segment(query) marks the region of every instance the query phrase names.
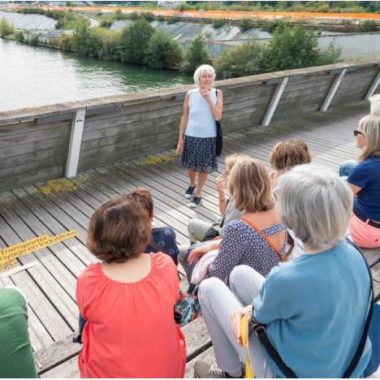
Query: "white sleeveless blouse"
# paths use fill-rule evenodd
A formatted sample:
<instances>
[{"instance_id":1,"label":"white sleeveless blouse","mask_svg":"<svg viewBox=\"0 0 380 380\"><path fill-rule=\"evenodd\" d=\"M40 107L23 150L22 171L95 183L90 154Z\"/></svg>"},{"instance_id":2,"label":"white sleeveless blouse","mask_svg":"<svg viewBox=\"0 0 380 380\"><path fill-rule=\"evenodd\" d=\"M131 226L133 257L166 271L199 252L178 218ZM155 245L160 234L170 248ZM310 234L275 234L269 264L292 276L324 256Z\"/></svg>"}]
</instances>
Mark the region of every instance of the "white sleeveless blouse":
<instances>
[{"instance_id":1,"label":"white sleeveless blouse","mask_svg":"<svg viewBox=\"0 0 380 380\"><path fill-rule=\"evenodd\" d=\"M189 100L189 116L185 132L185 135L193 137L205 138L216 137L216 127L215 120L207 103L207 102L200 93L198 89L193 89L188 92ZM217 101L216 89L213 88L211 91L210 98L213 104L216 105Z\"/></svg>"}]
</instances>

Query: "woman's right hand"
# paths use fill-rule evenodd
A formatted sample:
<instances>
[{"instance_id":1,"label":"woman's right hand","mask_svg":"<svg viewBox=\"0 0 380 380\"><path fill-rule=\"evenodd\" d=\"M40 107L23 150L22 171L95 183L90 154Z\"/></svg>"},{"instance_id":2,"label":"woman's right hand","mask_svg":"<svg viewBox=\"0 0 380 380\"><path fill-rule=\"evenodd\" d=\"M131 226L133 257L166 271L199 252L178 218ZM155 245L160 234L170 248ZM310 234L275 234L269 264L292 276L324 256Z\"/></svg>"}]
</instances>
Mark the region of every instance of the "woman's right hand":
<instances>
[{"instance_id":1,"label":"woman's right hand","mask_svg":"<svg viewBox=\"0 0 380 380\"><path fill-rule=\"evenodd\" d=\"M203 245L193 249L188 258L188 262L190 265L199 260L200 258L211 250L212 250L210 246L208 245Z\"/></svg>"},{"instance_id":2,"label":"woman's right hand","mask_svg":"<svg viewBox=\"0 0 380 380\"><path fill-rule=\"evenodd\" d=\"M179 139L177 145L176 151L176 155L178 156L182 155L183 151L184 141L183 139Z\"/></svg>"},{"instance_id":3,"label":"woman's right hand","mask_svg":"<svg viewBox=\"0 0 380 380\"><path fill-rule=\"evenodd\" d=\"M234 337L236 341L239 345L242 345L241 328L241 320L243 316L243 315L248 314L249 319L250 319L252 310L252 305L249 305L245 307L232 313L230 317L231 319L231 327L233 334Z\"/></svg>"}]
</instances>

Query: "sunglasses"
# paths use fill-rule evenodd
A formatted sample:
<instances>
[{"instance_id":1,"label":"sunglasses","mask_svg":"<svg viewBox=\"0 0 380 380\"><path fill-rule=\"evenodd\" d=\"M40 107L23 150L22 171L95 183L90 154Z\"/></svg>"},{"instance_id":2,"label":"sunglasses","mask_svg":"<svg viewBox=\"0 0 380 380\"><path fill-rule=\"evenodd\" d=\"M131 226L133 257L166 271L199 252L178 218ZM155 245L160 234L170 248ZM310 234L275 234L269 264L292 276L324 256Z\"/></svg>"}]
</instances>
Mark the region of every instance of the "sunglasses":
<instances>
[{"instance_id":1,"label":"sunglasses","mask_svg":"<svg viewBox=\"0 0 380 380\"><path fill-rule=\"evenodd\" d=\"M359 135L365 135L360 131L355 129L353 132L353 133L355 137Z\"/></svg>"}]
</instances>

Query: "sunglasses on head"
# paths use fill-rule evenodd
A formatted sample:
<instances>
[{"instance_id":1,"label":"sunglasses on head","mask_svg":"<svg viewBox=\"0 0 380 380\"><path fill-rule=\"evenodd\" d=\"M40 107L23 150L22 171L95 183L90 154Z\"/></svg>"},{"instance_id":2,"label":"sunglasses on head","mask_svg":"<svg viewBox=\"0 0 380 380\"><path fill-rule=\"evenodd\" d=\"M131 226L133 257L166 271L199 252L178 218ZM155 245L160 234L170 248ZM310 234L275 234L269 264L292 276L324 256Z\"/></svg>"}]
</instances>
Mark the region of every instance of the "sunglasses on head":
<instances>
[{"instance_id":1,"label":"sunglasses on head","mask_svg":"<svg viewBox=\"0 0 380 380\"><path fill-rule=\"evenodd\" d=\"M363 135L364 134L360 131L356 129L353 131L355 137L359 135Z\"/></svg>"}]
</instances>

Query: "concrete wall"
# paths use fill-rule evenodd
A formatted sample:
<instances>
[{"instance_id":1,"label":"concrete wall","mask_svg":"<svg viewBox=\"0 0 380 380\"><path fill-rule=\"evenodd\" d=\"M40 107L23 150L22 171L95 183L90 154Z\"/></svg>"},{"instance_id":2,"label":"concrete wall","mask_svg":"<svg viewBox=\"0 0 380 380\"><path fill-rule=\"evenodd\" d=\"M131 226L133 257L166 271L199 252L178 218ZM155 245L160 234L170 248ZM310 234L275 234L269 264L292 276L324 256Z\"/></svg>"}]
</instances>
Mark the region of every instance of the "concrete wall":
<instances>
[{"instance_id":1,"label":"concrete wall","mask_svg":"<svg viewBox=\"0 0 380 380\"><path fill-rule=\"evenodd\" d=\"M158 92L116 96L28 109L24 109L0 113L0 191L19 186L69 175L68 170L75 173L126 159L134 159L166 150L176 146L184 93L193 86L188 86L178 89L162 90ZM380 61L349 64L340 64L272 73L227 80L217 82L216 86L223 90L225 100L223 120L224 132L250 128L284 119L292 119L319 110L324 105L326 109L365 99L371 93L380 92ZM79 154L79 160L75 159L76 148ZM71 164L67 164L69 155ZM345 69L345 76L340 75Z\"/></svg>"}]
</instances>

